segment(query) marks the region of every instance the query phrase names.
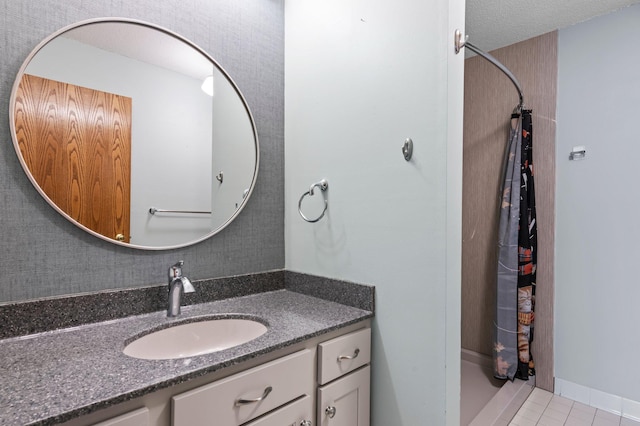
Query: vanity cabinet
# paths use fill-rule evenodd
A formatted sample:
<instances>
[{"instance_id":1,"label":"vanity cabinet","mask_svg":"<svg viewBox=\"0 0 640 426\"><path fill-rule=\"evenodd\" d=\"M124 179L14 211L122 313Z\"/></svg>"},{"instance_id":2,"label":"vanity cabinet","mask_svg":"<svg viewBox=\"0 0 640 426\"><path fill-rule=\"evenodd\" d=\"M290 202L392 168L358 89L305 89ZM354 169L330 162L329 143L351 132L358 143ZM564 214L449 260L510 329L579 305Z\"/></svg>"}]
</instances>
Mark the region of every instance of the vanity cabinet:
<instances>
[{"instance_id":1,"label":"vanity cabinet","mask_svg":"<svg viewBox=\"0 0 640 426\"><path fill-rule=\"evenodd\" d=\"M322 343L318 345L318 379L317 404L317 425L322 426L369 426L370 420L370 381L371 331L369 327Z\"/></svg>"},{"instance_id":2,"label":"vanity cabinet","mask_svg":"<svg viewBox=\"0 0 640 426\"><path fill-rule=\"evenodd\" d=\"M225 369L115 405L69 421L64 426L198 426L202 425L235 426L369 426L371 337L370 322L364 321L304 341L287 348L276 350L242 364L229 366Z\"/></svg>"},{"instance_id":3,"label":"vanity cabinet","mask_svg":"<svg viewBox=\"0 0 640 426\"><path fill-rule=\"evenodd\" d=\"M317 375L314 366L316 347L306 349L235 375L172 397L172 426L189 426L210 425L214 419L216 424L234 426L253 420L245 426L313 426L314 416L319 426L369 426L371 334L369 327L317 344ZM317 408L317 415L313 415L315 404ZM314 402L314 392L317 396Z\"/></svg>"}]
</instances>

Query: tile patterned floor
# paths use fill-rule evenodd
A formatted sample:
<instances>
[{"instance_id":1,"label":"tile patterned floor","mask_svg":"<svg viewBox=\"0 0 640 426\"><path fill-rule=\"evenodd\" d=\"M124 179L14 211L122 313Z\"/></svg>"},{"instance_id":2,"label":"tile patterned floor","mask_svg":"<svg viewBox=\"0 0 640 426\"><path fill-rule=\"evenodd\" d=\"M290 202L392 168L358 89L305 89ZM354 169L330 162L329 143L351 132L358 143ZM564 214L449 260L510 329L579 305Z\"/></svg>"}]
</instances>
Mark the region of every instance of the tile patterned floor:
<instances>
[{"instance_id":1,"label":"tile patterned floor","mask_svg":"<svg viewBox=\"0 0 640 426\"><path fill-rule=\"evenodd\" d=\"M509 425L518 426L600 426L640 426L640 422L636 422L571 400L537 388L533 391L512 420Z\"/></svg>"}]
</instances>

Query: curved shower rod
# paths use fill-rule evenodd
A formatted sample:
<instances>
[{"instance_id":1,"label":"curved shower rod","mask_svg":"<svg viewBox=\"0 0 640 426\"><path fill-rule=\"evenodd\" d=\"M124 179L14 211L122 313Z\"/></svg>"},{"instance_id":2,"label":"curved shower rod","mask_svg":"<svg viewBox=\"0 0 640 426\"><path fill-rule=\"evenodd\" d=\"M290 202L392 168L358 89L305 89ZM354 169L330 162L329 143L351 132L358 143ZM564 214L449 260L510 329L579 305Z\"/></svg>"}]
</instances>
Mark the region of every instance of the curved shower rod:
<instances>
[{"instance_id":1,"label":"curved shower rod","mask_svg":"<svg viewBox=\"0 0 640 426\"><path fill-rule=\"evenodd\" d=\"M462 38L462 33L456 29L454 39L456 55L464 46L486 59L502 71L512 82L518 91L519 97L518 112L524 108L524 98L522 89L517 79L510 70L490 54L483 51L468 41L468 36L465 36L464 41Z\"/></svg>"}]
</instances>

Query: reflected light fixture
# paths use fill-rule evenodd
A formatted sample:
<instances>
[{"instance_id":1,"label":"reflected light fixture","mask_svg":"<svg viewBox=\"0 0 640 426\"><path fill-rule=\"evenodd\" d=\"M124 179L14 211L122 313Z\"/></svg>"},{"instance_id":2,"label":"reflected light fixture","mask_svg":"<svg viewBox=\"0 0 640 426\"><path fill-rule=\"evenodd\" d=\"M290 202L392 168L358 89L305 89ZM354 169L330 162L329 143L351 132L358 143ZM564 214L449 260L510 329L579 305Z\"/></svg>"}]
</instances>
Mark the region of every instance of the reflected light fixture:
<instances>
[{"instance_id":1,"label":"reflected light fixture","mask_svg":"<svg viewBox=\"0 0 640 426\"><path fill-rule=\"evenodd\" d=\"M212 74L211 76L207 76L204 80L201 86L201 88L204 92L210 96L214 96L214 82Z\"/></svg>"}]
</instances>

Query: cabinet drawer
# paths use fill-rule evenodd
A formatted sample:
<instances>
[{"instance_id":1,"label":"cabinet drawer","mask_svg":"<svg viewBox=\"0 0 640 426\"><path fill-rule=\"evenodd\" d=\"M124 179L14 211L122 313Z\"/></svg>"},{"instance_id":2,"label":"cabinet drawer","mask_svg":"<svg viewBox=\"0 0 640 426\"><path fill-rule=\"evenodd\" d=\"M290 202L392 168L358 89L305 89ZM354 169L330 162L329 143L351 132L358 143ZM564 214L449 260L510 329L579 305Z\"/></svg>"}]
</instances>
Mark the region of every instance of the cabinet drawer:
<instances>
[{"instance_id":1,"label":"cabinet drawer","mask_svg":"<svg viewBox=\"0 0 640 426\"><path fill-rule=\"evenodd\" d=\"M314 413L313 398L310 396L306 396L291 403L286 406L279 409L256 420L245 425L246 426L300 426L305 420L311 422L309 424L313 425Z\"/></svg>"},{"instance_id":2,"label":"cabinet drawer","mask_svg":"<svg viewBox=\"0 0 640 426\"><path fill-rule=\"evenodd\" d=\"M94 426L149 426L149 412L147 408L142 408L137 410L127 413L111 419L92 425Z\"/></svg>"},{"instance_id":3,"label":"cabinet drawer","mask_svg":"<svg viewBox=\"0 0 640 426\"><path fill-rule=\"evenodd\" d=\"M307 349L259 366L215 382L172 397L172 417L174 426L191 426L216 424L227 426L242 424L301 396L312 394L314 385L313 364L313 352Z\"/></svg>"},{"instance_id":4,"label":"cabinet drawer","mask_svg":"<svg viewBox=\"0 0 640 426\"><path fill-rule=\"evenodd\" d=\"M367 328L325 342L318 345L318 382L322 385L331 381L370 362L371 352L371 329Z\"/></svg>"}]
</instances>

